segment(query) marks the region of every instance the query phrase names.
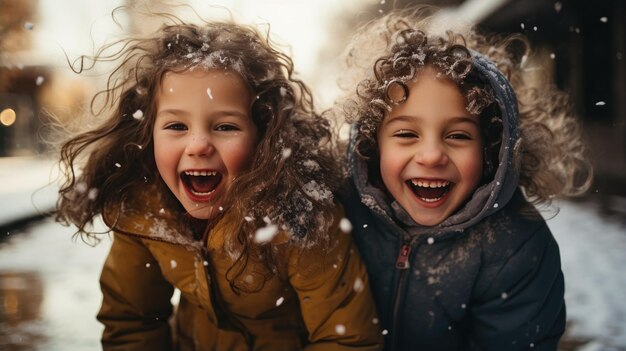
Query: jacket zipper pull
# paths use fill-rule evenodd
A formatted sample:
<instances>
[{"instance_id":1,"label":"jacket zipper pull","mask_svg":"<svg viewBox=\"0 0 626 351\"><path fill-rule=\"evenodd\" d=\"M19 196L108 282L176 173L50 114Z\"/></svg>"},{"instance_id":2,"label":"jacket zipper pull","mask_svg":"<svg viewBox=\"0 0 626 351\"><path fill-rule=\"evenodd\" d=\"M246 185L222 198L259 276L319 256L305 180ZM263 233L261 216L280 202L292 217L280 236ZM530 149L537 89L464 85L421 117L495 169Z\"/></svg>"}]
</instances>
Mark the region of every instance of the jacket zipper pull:
<instances>
[{"instance_id":1,"label":"jacket zipper pull","mask_svg":"<svg viewBox=\"0 0 626 351\"><path fill-rule=\"evenodd\" d=\"M408 269L409 267L409 255L411 250L411 246L407 243L403 243L403 244L400 249L396 263L396 268L401 270Z\"/></svg>"}]
</instances>

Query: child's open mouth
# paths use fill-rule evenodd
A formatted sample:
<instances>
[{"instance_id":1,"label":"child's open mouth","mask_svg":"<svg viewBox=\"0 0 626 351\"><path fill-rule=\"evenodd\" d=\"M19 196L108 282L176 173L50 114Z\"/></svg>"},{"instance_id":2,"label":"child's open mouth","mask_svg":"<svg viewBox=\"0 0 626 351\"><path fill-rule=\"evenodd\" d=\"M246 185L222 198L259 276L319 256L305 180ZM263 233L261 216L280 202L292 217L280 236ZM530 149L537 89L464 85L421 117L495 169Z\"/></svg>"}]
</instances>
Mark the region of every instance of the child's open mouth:
<instances>
[{"instance_id":1,"label":"child's open mouth","mask_svg":"<svg viewBox=\"0 0 626 351\"><path fill-rule=\"evenodd\" d=\"M212 194L221 182L222 176L219 172L213 171L185 171L181 173L181 178L184 184L192 195L199 197L205 197Z\"/></svg>"},{"instance_id":2,"label":"child's open mouth","mask_svg":"<svg viewBox=\"0 0 626 351\"><path fill-rule=\"evenodd\" d=\"M442 199L448 192L450 188L450 182L443 180L428 180L413 179L406 181L407 184L416 196L420 199L425 202L432 203L436 202Z\"/></svg>"}]
</instances>

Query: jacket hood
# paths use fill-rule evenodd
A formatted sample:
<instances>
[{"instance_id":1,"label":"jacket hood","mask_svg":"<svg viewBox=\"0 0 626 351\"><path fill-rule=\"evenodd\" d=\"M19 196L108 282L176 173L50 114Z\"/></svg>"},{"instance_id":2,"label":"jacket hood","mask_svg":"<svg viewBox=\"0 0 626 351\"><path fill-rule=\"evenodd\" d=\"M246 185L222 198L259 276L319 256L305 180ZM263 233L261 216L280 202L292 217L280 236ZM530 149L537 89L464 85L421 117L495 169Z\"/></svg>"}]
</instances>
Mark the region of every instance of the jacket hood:
<instances>
[{"instance_id":1,"label":"jacket hood","mask_svg":"<svg viewBox=\"0 0 626 351\"><path fill-rule=\"evenodd\" d=\"M469 201L460 209L441 223L432 227L428 227L417 224L401 206L383 190L370 183L368 172L368 161L358 156L355 150L358 128L357 124L352 126L350 135L349 154L349 165L352 178L363 203L393 226L400 230L400 226L412 236L426 233L437 234L447 232L457 232L462 231L501 209L509 202L517 188L520 170L515 155L519 154L520 141L519 116L517 101L514 91L508 80L497 68L493 63L479 53L472 50L472 64L474 69L487 80L493 89L493 93L502 113L502 122L503 126L501 147L499 153L499 165L492 181L479 187L474 193Z\"/></svg>"}]
</instances>

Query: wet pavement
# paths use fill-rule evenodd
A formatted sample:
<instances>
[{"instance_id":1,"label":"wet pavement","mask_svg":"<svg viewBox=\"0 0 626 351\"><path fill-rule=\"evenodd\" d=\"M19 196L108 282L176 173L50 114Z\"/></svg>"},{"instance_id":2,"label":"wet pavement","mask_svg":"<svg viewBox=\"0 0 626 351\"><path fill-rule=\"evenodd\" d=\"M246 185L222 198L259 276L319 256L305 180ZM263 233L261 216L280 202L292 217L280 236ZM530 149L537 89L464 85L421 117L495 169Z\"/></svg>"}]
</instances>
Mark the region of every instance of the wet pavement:
<instances>
[{"instance_id":1,"label":"wet pavement","mask_svg":"<svg viewBox=\"0 0 626 351\"><path fill-rule=\"evenodd\" d=\"M99 340L102 328L95 318L101 299L98 282L99 274L110 245L110 240L106 239L93 248L79 240L72 240L73 229L61 226L48 218L15 230L1 232L0 249L0 351L23 351L27 350L46 351L81 351L101 349Z\"/></svg>"},{"instance_id":2,"label":"wet pavement","mask_svg":"<svg viewBox=\"0 0 626 351\"><path fill-rule=\"evenodd\" d=\"M0 232L0 351L83 351L100 349L99 339L103 327L94 319L102 299L97 280L110 245L107 234L99 245L92 247L79 240L72 240L73 229L62 226L47 218L8 231ZM626 202L623 197L611 200L611 206L595 201L562 203L559 214L547 213L548 223L560 245L566 284L566 300L568 308L568 329L560 350L597 351L626 351L626 305L623 301L626 291Z\"/></svg>"}]
</instances>

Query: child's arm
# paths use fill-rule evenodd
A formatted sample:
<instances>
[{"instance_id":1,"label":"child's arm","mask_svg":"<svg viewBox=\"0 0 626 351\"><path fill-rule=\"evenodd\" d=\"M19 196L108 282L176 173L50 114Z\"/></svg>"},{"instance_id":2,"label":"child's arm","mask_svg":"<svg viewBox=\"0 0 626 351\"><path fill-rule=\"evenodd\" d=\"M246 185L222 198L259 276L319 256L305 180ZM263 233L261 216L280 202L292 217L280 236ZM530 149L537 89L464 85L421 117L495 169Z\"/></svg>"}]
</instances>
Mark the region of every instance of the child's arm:
<instances>
[{"instance_id":1,"label":"child's arm","mask_svg":"<svg viewBox=\"0 0 626 351\"><path fill-rule=\"evenodd\" d=\"M481 300L472 307L474 321L471 337L472 350L556 350L560 336L564 333L565 324L564 281L561 269L558 246L545 223L543 223L505 262L494 266L497 270L484 275L475 288L480 291L485 287Z\"/></svg>"},{"instance_id":2,"label":"child's arm","mask_svg":"<svg viewBox=\"0 0 626 351\"><path fill-rule=\"evenodd\" d=\"M351 234L342 232L339 228L339 221L344 216L343 209L339 208L335 214L335 222L329 229L330 240L329 244L319 244L311 248L295 249L291 253L289 270L290 282L298 294L304 321L309 332L309 344L305 349L309 351L316 350L380 350L382 346L382 336L376 316L375 307L365 267L351 238Z\"/></svg>"},{"instance_id":3,"label":"child's arm","mask_svg":"<svg viewBox=\"0 0 626 351\"><path fill-rule=\"evenodd\" d=\"M171 350L171 336L168 320L172 312L172 307L170 301L173 291L173 287L163 279L157 263L140 239L120 234L115 234L113 243L102 272L100 282L103 295L103 303L97 317L105 326L102 338L102 345L104 350Z\"/></svg>"}]
</instances>

